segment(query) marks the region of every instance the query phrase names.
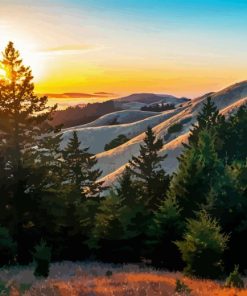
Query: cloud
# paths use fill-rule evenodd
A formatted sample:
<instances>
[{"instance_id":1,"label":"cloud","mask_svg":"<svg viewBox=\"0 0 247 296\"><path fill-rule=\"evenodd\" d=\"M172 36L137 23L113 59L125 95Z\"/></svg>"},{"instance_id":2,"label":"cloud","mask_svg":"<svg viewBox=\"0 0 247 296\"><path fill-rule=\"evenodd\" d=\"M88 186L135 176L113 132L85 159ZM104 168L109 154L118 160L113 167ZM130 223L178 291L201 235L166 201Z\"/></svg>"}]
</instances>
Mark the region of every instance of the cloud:
<instances>
[{"instance_id":1,"label":"cloud","mask_svg":"<svg viewBox=\"0 0 247 296\"><path fill-rule=\"evenodd\" d=\"M81 45L65 45L57 47L47 48L40 51L40 53L47 55L75 55L80 54L86 51L93 50L95 49L95 47L91 45L85 44Z\"/></svg>"}]
</instances>

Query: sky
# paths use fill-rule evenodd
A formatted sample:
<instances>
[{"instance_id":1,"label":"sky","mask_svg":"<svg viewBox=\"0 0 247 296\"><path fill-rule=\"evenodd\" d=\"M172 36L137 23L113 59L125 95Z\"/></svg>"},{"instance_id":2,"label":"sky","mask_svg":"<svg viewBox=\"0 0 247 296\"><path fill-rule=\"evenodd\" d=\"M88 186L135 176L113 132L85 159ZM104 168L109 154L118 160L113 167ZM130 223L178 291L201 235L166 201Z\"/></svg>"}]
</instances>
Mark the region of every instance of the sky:
<instances>
[{"instance_id":1,"label":"sky","mask_svg":"<svg viewBox=\"0 0 247 296\"><path fill-rule=\"evenodd\" d=\"M145 92L166 93L182 96L195 97L211 91L216 91L234 83L247 79L247 1L213 0L189 0L185 1L179 0L67 0L0 0L0 49L3 50L9 40L13 41L20 52L25 64L31 66L35 79L36 91L40 93L50 93L81 92L85 93L106 92L114 93L118 96L136 92Z\"/></svg>"}]
</instances>

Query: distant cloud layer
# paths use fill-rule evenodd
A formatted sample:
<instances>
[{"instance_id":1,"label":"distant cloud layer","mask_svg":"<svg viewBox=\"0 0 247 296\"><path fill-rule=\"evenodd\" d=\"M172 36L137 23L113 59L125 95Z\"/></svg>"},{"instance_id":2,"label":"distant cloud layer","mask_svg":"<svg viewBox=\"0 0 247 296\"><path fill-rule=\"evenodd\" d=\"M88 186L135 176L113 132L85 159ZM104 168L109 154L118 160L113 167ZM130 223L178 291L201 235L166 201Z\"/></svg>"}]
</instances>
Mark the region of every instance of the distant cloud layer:
<instances>
[{"instance_id":1,"label":"distant cloud layer","mask_svg":"<svg viewBox=\"0 0 247 296\"><path fill-rule=\"evenodd\" d=\"M67 45L51 48L47 48L43 50L40 51L40 53L45 54L65 55L69 55L80 54L85 51L95 49L95 47L91 45L85 44L83 45Z\"/></svg>"}]
</instances>

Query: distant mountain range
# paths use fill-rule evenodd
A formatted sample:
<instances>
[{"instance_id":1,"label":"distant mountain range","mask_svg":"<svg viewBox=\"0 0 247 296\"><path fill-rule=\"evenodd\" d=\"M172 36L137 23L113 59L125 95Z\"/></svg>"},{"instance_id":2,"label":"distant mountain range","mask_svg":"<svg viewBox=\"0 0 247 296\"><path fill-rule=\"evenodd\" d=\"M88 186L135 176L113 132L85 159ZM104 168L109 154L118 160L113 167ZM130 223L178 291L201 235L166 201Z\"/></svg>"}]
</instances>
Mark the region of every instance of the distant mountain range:
<instances>
[{"instance_id":1,"label":"distant mountain range","mask_svg":"<svg viewBox=\"0 0 247 296\"><path fill-rule=\"evenodd\" d=\"M137 102L149 104L155 103L157 102L172 103L176 102L177 103L183 103L190 100L190 99L184 97L182 98L178 98L174 96L165 94L144 93L136 93L128 96L123 97L116 99L117 101L132 102Z\"/></svg>"},{"instance_id":2,"label":"distant mountain range","mask_svg":"<svg viewBox=\"0 0 247 296\"><path fill-rule=\"evenodd\" d=\"M102 92L97 92L92 94L86 93L79 93L71 92L69 93L49 93L43 94L46 96L50 98L65 98L63 99L70 98L102 98L113 97L116 95L112 93Z\"/></svg>"}]
</instances>

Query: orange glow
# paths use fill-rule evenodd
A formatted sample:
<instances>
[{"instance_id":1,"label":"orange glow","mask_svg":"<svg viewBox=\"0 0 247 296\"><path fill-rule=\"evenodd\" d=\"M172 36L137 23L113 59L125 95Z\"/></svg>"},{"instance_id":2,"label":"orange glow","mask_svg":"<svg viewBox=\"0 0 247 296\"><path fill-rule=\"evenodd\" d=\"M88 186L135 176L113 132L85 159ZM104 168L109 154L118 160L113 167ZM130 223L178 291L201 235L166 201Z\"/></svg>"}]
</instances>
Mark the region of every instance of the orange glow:
<instances>
[{"instance_id":1,"label":"orange glow","mask_svg":"<svg viewBox=\"0 0 247 296\"><path fill-rule=\"evenodd\" d=\"M13 41L16 47L20 52L25 64L32 68L37 93L46 93L81 92L85 93L104 92L113 92L120 96L136 92L145 92L166 93L181 96L195 97L209 92L218 90L239 81L246 80L247 70L247 62L244 49L235 53L234 43L229 44L233 47L228 49L228 40L219 39L217 35L213 35L206 39L196 27L187 36L183 30L165 29L161 32L145 26L140 30L136 24L126 23L111 23L108 18L100 19L83 9L79 10L71 8L68 12L59 5L52 8L43 6L39 7L28 7L17 4L13 6L6 0L6 4L1 6L0 13L0 50L2 51L9 41Z\"/></svg>"},{"instance_id":2,"label":"orange glow","mask_svg":"<svg viewBox=\"0 0 247 296\"><path fill-rule=\"evenodd\" d=\"M215 296L235 296L233 295L243 296L247 295L246 289L240 290L232 288L224 288L222 284L208 280L202 280L190 279L185 277L179 273L171 273L157 274L149 272L150 273L116 273L110 278L99 276L87 276L87 275L76 277L69 281L65 282L61 280L53 281L48 281L42 284L41 287L43 293L53 290L58 291L60 296L88 294L91 294L103 296L114 295L118 296L129 295L145 295L149 296L158 295L175 295L176 278L182 280L192 291L191 295L198 296L206 296L210 295ZM39 292L38 286L30 295L32 296Z\"/></svg>"}]
</instances>

